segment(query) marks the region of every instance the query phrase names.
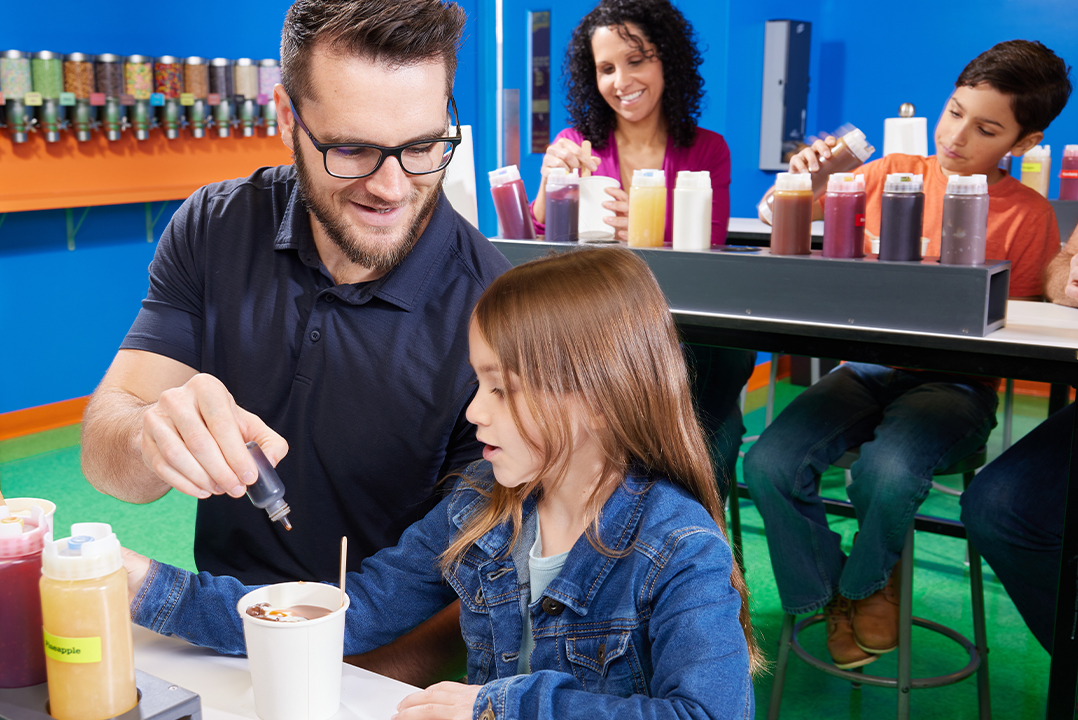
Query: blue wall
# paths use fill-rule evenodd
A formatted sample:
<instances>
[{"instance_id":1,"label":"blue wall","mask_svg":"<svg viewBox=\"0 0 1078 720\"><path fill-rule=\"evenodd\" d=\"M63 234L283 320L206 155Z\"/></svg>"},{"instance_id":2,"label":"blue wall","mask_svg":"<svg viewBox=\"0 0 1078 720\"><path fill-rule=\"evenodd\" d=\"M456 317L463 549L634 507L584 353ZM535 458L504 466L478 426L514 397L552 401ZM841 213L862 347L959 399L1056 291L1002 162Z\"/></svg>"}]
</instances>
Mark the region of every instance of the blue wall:
<instances>
[{"instance_id":1,"label":"blue wall","mask_svg":"<svg viewBox=\"0 0 1078 720\"><path fill-rule=\"evenodd\" d=\"M899 6L838 0L678 0L680 6L696 28L705 51L704 74L708 96L700 124L723 134L731 146L733 167L732 208L734 215L753 216L755 203L772 181L772 174L757 170L764 20L784 18L811 21L813 35L810 73L809 132L825 132L846 121L858 125L882 149L883 119L895 115L900 102L913 102L932 127L963 65L997 41L1014 38L1039 39L1073 64L1078 64L1078 17L1073 0L989 0L973 5L910 0ZM104 372L146 291L146 268L155 244L146 242L144 208L140 205L92 209L79 232L74 253L67 250L64 210L6 215L0 233L0 413L89 394ZM173 13L165 24L151 11L116 16L72 0L59 0L51 6L63 26L39 23L39 9L13 3L0 27L0 48L39 50L223 56L275 57L287 0L247 0L215 6L212 23L204 13ZM455 90L463 122L474 125L481 229L493 235L494 222L484 173L495 166L493 43L494 0L464 0L469 17ZM553 10L552 47L563 49L571 29L591 4L564 0L506 0L506 87L524 87L524 68L510 57L511 51L522 53L524 8ZM1063 145L1078 142L1078 101L1076 97L1045 135L1054 153L1052 174L1056 177ZM559 94L554 102L552 133L564 126L566 118ZM155 227L158 235L176 204L170 204ZM554 57L555 79L560 73L560 58ZM1058 179L1053 177L1050 197L1057 193ZM538 178L528 176L531 193Z\"/></svg>"}]
</instances>

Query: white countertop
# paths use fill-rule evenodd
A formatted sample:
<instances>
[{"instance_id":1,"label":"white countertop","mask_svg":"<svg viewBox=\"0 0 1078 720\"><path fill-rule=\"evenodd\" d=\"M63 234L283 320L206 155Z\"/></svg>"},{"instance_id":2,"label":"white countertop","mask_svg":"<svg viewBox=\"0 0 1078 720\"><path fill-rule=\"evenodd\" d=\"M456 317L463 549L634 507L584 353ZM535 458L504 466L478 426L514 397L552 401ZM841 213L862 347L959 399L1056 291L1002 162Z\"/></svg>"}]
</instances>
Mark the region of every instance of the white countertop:
<instances>
[{"instance_id":1,"label":"white countertop","mask_svg":"<svg viewBox=\"0 0 1078 720\"><path fill-rule=\"evenodd\" d=\"M219 655L214 651L193 646L182 640L158 635L144 628L134 626L135 665L138 669L197 693L201 699L203 719L208 720L234 720L240 718L256 718L253 693L247 659ZM342 662L341 708L331 720L388 720L395 712L396 705L416 688Z\"/></svg>"}]
</instances>

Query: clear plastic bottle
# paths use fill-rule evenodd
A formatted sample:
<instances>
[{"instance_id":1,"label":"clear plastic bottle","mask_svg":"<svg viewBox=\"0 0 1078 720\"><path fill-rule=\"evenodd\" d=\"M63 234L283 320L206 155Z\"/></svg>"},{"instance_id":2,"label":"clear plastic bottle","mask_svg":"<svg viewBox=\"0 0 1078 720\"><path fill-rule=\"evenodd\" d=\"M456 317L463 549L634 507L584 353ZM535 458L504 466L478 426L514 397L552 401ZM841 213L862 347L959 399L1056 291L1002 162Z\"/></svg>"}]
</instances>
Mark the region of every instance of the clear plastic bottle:
<instances>
[{"instance_id":1,"label":"clear plastic bottle","mask_svg":"<svg viewBox=\"0 0 1078 720\"><path fill-rule=\"evenodd\" d=\"M881 200L881 217L879 261L920 261L924 209L923 176L919 174L906 174L899 173L887 175Z\"/></svg>"},{"instance_id":2,"label":"clear plastic bottle","mask_svg":"<svg viewBox=\"0 0 1078 720\"><path fill-rule=\"evenodd\" d=\"M866 205L864 176L841 173L836 173L830 177L825 198L824 217L823 256L831 258L864 258L865 207Z\"/></svg>"},{"instance_id":3,"label":"clear plastic bottle","mask_svg":"<svg viewBox=\"0 0 1078 720\"><path fill-rule=\"evenodd\" d=\"M677 173L676 186L673 194L674 200L672 238L673 250L706 251L711 248L713 196L709 171L681 171Z\"/></svg>"},{"instance_id":4,"label":"clear plastic bottle","mask_svg":"<svg viewBox=\"0 0 1078 720\"><path fill-rule=\"evenodd\" d=\"M507 239L535 239L535 230L532 221L526 191L518 169L516 165L511 165L488 172L492 195L499 223L500 237Z\"/></svg>"},{"instance_id":5,"label":"clear plastic bottle","mask_svg":"<svg viewBox=\"0 0 1078 720\"><path fill-rule=\"evenodd\" d=\"M580 179L576 168L571 173L562 168L552 168L547 176L546 195L545 240L552 242L578 242L580 196Z\"/></svg>"},{"instance_id":6,"label":"clear plastic bottle","mask_svg":"<svg viewBox=\"0 0 1078 720\"><path fill-rule=\"evenodd\" d=\"M1078 201L1078 145L1066 145L1064 151L1061 166L1059 192L1059 200Z\"/></svg>"},{"instance_id":7,"label":"clear plastic bottle","mask_svg":"<svg viewBox=\"0 0 1078 720\"><path fill-rule=\"evenodd\" d=\"M252 504L259 508L264 509L271 521L279 522L287 530L291 530L291 524L289 519L290 507L284 500L285 489L275 469L256 442L251 441L245 444L257 465L259 472L258 477L255 483L247 487L246 493Z\"/></svg>"},{"instance_id":8,"label":"clear plastic bottle","mask_svg":"<svg viewBox=\"0 0 1078 720\"><path fill-rule=\"evenodd\" d=\"M629 196L628 245L632 247L661 247L664 242L664 237L667 194L664 171L653 169L634 170Z\"/></svg>"},{"instance_id":9,"label":"clear plastic bottle","mask_svg":"<svg viewBox=\"0 0 1078 720\"><path fill-rule=\"evenodd\" d=\"M17 688L41 684L46 681L45 657L41 634L41 606L39 585L41 576L41 557L48 524L40 507L31 507L29 519L21 519L10 514L7 506L0 506L0 688Z\"/></svg>"},{"instance_id":10,"label":"clear plastic bottle","mask_svg":"<svg viewBox=\"0 0 1078 720\"><path fill-rule=\"evenodd\" d=\"M127 575L123 566L120 545L110 526L103 523L81 523L72 525L72 537L54 541L50 534L44 541L40 590L51 716L57 720L104 720L123 714L137 705L132 636L127 593Z\"/></svg>"},{"instance_id":11,"label":"clear plastic bottle","mask_svg":"<svg viewBox=\"0 0 1078 720\"><path fill-rule=\"evenodd\" d=\"M831 149L831 158L819 158L819 169L811 174L811 185L814 203L826 192L829 177L835 173L849 173L864 164L874 151L874 147L868 143L863 132L856 128L852 128L842 135ZM765 222L773 223L773 194L767 194L758 206L758 212Z\"/></svg>"},{"instance_id":12,"label":"clear plastic bottle","mask_svg":"<svg viewBox=\"0 0 1078 720\"><path fill-rule=\"evenodd\" d=\"M813 199L811 178L809 174L778 173L776 177L773 210L773 221L770 245L770 254L775 255L811 255L811 230Z\"/></svg>"},{"instance_id":13,"label":"clear plastic bottle","mask_svg":"<svg viewBox=\"0 0 1078 720\"><path fill-rule=\"evenodd\" d=\"M1021 166L1021 183L1035 190L1046 198L1049 190L1051 158L1050 145L1039 145L1026 152L1022 159Z\"/></svg>"},{"instance_id":14,"label":"clear plastic bottle","mask_svg":"<svg viewBox=\"0 0 1078 720\"><path fill-rule=\"evenodd\" d=\"M983 265L985 261L989 203L987 175L957 176L952 174L949 178L943 202L941 237L941 252L940 263L948 265Z\"/></svg>"}]
</instances>

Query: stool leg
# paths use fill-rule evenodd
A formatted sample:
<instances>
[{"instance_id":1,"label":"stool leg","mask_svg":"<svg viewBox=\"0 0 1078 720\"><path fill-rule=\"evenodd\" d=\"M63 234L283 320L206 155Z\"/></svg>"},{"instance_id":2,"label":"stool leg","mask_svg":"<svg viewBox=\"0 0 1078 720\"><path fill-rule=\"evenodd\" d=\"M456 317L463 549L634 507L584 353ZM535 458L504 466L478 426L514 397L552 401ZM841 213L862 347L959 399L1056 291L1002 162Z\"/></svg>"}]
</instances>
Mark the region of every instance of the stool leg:
<instances>
[{"instance_id":1,"label":"stool leg","mask_svg":"<svg viewBox=\"0 0 1078 720\"><path fill-rule=\"evenodd\" d=\"M735 479L730 488L728 493L727 502L730 514L730 534L734 557L743 575L745 572L745 568L743 560L743 552L741 524L739 505L739 485Z\"/></svg>"},{"instance_id":2,"label":"stool leg","mask_svg":"<svg viewBox=\"0 0 1078 720\"><path fill-rule=\"evenodd\" d=\"M911 667L912 594L914 525L910 522L901 556L899 637L898 642L898 679L897 716L898 720L908 720L910 713Z\"/></svg>"},{"instance_id":3,"label":"stool leg","mask_svg":"<svg viewBox=\"0 0 1078 720\"><path fill-rule=\"evenodd\" d=\"M773 679L773 683L767 716L768 720L778 720L781 705L783 688L790 651L793 632L796 616L785 613L782 628L778 656L776 662Z\"/></svg>"},{"instance_id":4,"label":"stool leg","mask_svg":"<svg viewBox=\"0 0 1078 720\"><path fill-rule=\"evenodd\" d=\"M983 580L981 560L979 553L971 541L967 540L967 549L969 560L972 610L974 630L974 640L980 659L980 665L977 671L979 717L983 720L988 720L991 716L987 637L986 631L985 608L983 594ZM964 484L967 489L974 476L973 472L964 474Z\"/></svg>"}]
</instances>

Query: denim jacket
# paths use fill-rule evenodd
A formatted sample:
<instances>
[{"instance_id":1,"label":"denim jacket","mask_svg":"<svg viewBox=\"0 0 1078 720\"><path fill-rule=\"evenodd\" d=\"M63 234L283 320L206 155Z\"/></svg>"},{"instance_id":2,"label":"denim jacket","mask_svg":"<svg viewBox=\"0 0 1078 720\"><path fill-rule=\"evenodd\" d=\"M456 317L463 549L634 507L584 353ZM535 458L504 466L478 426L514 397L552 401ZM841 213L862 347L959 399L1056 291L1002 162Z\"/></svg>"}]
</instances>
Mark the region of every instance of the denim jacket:
<instances>
[{"instance_id":1,"label":"denim jacket","mask_svg":"<svg viewBox=\"0 0 1078 720\"><path fill-rule=\"evenodd\" d=\"M601 554L582 536L570 551L563 568L537 601L526 605L520 598L530 599L528 584L519 579L510 546L513 531L507 523L484 534L448 574L441 572L437 558L485 499L475 488L492 489L495 480L489 463L480 460L433 511L406 531L398 544L364 560L359 573L349 573L346 584L351 603L346 619L344 654L362 653L394 640L459 597L461 601L461 629L468 648L468 682L482 685L472 717L506 719L627 717L654 718L753 718L754 705L747 647L739 621L740 596L730 583L733 554L707 511L684 490L665 480L628 476L604 504L599 525L600 540L618 556ZM132 605L133 621L159 633L178 636L229 655L245 653L242 625L234 606L249 589L233 578L196 574L154 562ZM522 606L530 612L534 643L530 675L516 675L522 632ZM522 508L525 520L537 509L531 497Z\"/></svg>"}]
</instances>

